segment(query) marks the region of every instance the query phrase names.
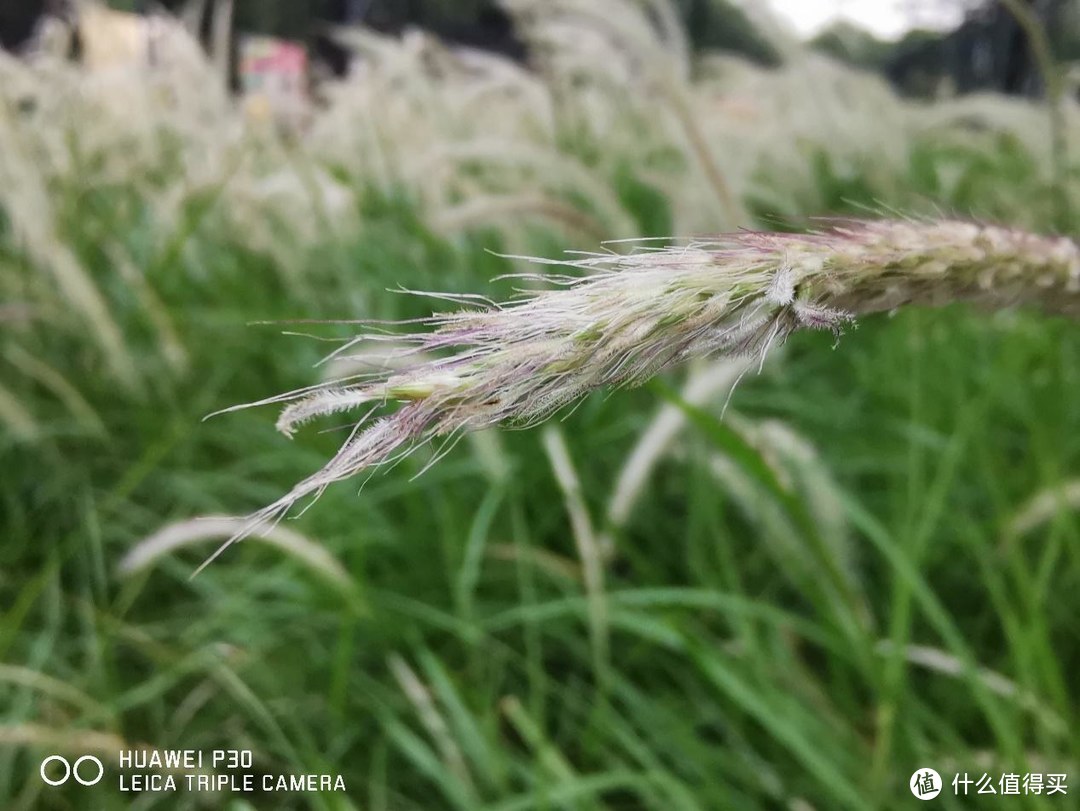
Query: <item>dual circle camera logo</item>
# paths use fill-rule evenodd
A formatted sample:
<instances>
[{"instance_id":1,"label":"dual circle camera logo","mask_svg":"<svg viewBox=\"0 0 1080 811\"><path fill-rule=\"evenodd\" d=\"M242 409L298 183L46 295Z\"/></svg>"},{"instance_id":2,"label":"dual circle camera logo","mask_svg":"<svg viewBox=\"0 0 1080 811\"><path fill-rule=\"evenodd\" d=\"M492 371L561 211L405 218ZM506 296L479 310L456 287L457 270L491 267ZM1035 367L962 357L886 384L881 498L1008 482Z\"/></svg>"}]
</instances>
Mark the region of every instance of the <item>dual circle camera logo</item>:
<instances>
[{"instance_id":1,"label":"dual circle camera logo","mask_svg":"<svg viewBox=\"0 0 1080 811\"><path fill-rule=\"evenodd\" d=\"M54 754L45 758L41 763L39 771L42 780L53 787L63 785L73 778L80 784L84 786L94 786L103 779L104 769L102 761L95 756L84 755L75 760L73 764L61 755ZM56 767L52 767L53 762L60 765Z\"/></svg>"}]
</instances>

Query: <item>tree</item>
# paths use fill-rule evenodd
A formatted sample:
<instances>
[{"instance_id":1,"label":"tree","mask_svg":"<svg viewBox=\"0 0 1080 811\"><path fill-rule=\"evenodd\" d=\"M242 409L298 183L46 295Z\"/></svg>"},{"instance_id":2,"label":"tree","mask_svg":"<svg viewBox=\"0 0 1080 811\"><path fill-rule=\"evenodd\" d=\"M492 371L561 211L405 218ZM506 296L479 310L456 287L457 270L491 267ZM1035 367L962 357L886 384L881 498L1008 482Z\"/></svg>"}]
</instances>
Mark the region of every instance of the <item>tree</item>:
<instances>
[{"instance_id":1,"label":"tree","mask_svg":"<svg viewBox=\"0 0 1080 811\"><path fill-rule=\"evenodd\" d=\"M778 65L782 60L779 51L757 28L745 12L727 0L678 0L677 4L694 48L698 50L722 50L740 54L753 61L766 65Z\"/></svg>"},{"instance_id":2,"label":"tree","mask_svg":"<svg viewBox=\"0 0 1080 811\"><path fill-rule=\"evenodd\" d=\"M839 21L810 41L810 47L824 53L838 60L858 67L877 71L882 69L888 60L894 48L893 44L879 39L870 32L854 24L844 21Z\"/></svg>"}]
</instances>

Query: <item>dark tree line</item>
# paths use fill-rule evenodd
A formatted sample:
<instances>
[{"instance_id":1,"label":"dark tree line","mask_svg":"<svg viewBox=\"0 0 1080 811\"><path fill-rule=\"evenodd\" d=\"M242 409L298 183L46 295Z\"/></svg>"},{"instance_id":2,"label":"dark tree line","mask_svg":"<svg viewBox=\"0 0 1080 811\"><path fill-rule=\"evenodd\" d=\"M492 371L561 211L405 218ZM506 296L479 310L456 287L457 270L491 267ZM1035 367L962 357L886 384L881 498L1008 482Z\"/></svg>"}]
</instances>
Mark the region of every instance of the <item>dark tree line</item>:
<instances>
[{"instance_id":1,"label":"dark tree line","mask_svg":"<svg viewBox=\"0 0 1080 811\"><path fill-rule=\"evenodd\" d=\"M1014 94L1038 95L1043 87L1026 36L1000 0L988 0L954 32L941 34L915 30L897 43L885 43L852 26L838 26L817 38L814 46L848 62L885 74L903 92L916 95L932 94L946 78L961 92L988 88ZM397 33L409 26L419 26L451 42L489 49L523 61L527 56L525 44L516 36L512 21L493 0L233 0L235 30L304 40L313 45L321 59L340 71L348 60L325 34L329 25L359 23L387 33ZM764 65L780 63L780 54L731 0L674 0L695 48L718 49L738 53ZM1080 59L1080 0L1026 0L1050 33L1059 57ZM73 0L0 0L0 46L16 48L30 36L39 17L44 12L62 13ZM163 7L176 12L190 6L191 0L110 0L112 6L135 12ZM208 34L214 5L225 0L202 0L204 34Z\"/></svg>"},{"instance_id":2,"label":"dark tree line","mask_svg":"<svg viewBox=\"0 0 1080 811\"><path fill-rule=\"evenodd\" d=\"M53 0L0 0L0 46L9 49L15 49L30 38L34 31L40 16L45 13L62 13L65 9L66 3Z\"/></svg>"},{"instance_id":3,"label":"dark tree line","mask_svg":"<svg viewBox=\"0 0 1080 811\"><path fill-rule=\"evenodd\" d=\"M851 64L883 73L904 93L917 96L932 96L943 81L949 81L958 93L991 90L1016 95L1038 96L1044 91L1043 82L1027 36L1015 17L1000 0L990 0L971 12L961 26L950 32L912 31L897 43L882 42L866 32L849 25L841 24L820 35L813 43L815 47ZM1028 0L1029 6L1047 32L1058 59L1080 59L1080 15L1076 0Z\"/></svg>"},{"instance_id":4,"label":"dark tree line","mask_svg":"<svg viewBox=\"0 0 1080 811\"><path fill-rule=\"evenodd\" d=\"M417 26L431 31L449 41L493 50L520 59L525 57L525 47L515 35L512 22L493 0L234 0L234 20L236 30L311 41L320 37L328 24L362 23L379 31L395 34L408 26ZM728 0L677 0L677 5L695 46L699 48L718 48L738 52L763 64L777 64L780 57L742 12ZM15 49L30 36L40 15L46 11L59 12L69 6L71 0L0 0L0 45ZM139 12L161 7L177 12L189 6L190 0L110 0L109 5L119 9ZM222 0L204 0L204 27L208 27L214 3Z\"/></svg>"}]
</instances>

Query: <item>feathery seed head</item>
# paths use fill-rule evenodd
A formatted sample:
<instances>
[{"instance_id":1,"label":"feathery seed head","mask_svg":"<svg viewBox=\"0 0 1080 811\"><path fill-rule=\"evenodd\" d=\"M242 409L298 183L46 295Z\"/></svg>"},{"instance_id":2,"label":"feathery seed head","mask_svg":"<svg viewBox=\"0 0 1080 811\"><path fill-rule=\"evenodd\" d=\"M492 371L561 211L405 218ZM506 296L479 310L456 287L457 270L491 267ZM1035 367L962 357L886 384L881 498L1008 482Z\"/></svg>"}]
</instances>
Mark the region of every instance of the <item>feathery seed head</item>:
<instances>
[{"instance_id":1,"label":"feathery seed head","mask_svg":"<svg viewBox=\"0 0 1080 811\"><path fill-rule=\"evenodd\" d=\"M1031 302L1055 312L1080 314L1080 249L1070 240L1041 237L1010 229L955 221L888 221L839 223L830 230L812 234L744 233L677 247L641 247L627 254L603 253L565 261L542 260L582 274L532 277L554 287L524 294L502 305L478 303L477 297L459 297L464 309L427 318L428 331L405 336L400 361L415 353L423 360L410 366L394 364L394 372L314 387L273 401L289 401L277 424L286 435L315 417L367 407L349 438L325 466L251 519L247 532L282 515L299 500L320 494L328 484L397 460L425 441L499 424L532 425L597 388L637 384L685 359L709 355L760 357L799 329L839 330L856 316L910 304L936 305L963 300L996 307Z\"/></svg>"}]
</instances>

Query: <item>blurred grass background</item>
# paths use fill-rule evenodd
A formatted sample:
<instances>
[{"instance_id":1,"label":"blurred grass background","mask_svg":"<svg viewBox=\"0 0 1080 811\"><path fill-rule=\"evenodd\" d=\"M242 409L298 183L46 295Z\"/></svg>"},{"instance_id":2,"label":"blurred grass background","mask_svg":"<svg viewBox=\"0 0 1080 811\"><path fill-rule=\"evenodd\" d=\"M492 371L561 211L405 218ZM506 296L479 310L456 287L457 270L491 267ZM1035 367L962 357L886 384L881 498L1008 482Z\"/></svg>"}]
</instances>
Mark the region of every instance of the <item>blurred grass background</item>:
<instances>
[{"instance_id":1,"label":"blurred grass background","mask_svg":"<svg viewBox=\"0 0 1080 811\"><path fill-rule=\"evenodd\" d=\"M302 135L284 135L239 115L210 63L179 27L170 33L164 66L154 72L87 74L61 61L0 56L0 797L3 808L804 809L909 808L908 776L919 766L951 773L1059 772L1079 778L1080 538L1074 512L1080 454L1080 336L1072 323L1024 312L916 311L862 321L834 350L829 336L799 335L726 398L739 367L704 364L642 389L595 397L544 429L473 436L420 478L423 453L359 486L338 485L288 527L332 555L313 560L249 539L193 580L188 578L214 544L195 545L125 576L118 564L134 545L171 522L248 512L270 502L337 448L340 429L282 439L263 410L203 419L211 411L319 382L318 361L355 327L290 321L421 317L433 302L386 291L397 288L510 295L511 282L490 280L521 265L497 255L597 248L598 239L805 226L808 217L949 212L1077 236L1078 163L1053 164L1044 105L986 95L933 103L899 100L880 80L817 56L771 31L786 64L766 70L723 56L690 57L680 30L631 2L510 4L540 57L534 72L481 54L458 54L421 35L393 41L355 30L340 33L365 58L363 71L327 86L323 106ZM45 753L100 754L137 747L253 750L257 773L343 773L348 795L121 795L114 782L50 790L36 776ZM1010 807L1072 807L1070 798L1017 797ZM1062 125L1072 141L1080 118L1067 100ZM945 792L940 807L969 807Z\"/></svg>"}]
</instances>

